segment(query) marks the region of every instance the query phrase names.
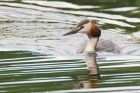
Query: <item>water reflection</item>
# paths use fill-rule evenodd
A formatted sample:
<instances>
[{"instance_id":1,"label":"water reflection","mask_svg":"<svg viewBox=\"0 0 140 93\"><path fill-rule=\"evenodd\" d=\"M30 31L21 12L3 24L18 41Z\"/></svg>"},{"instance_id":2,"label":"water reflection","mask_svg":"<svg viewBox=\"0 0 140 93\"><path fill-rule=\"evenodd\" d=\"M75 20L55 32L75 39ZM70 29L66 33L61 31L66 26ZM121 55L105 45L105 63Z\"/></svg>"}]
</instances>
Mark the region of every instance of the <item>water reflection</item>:
<instances>
[{"instance_id":1,"label":"water reflection","mask_svg":"<svg viewBox=\"0 0 140 93\"><path fill-rule=\"evenodd\" d=\"M99 80L98 76L94 75L90 75L86 74L88 75L82 75L74 77L73 81L75 81L75 89L79 89L86 88L86 89L91 88L96 88L100 85L98 85L100 78Z\"/></svg>"},{"instance_id":2,"label":"water reflection","mask_svg":"<svg viewBox=\"0 0 140 93\"><path fill-rule=\"evenodd\" d=\"M122 57L120 60L120 56L113 56L102 58L102 59L97 57L97 61L100 68L101 78L100 80L99 76L88 72L87 69L85 62L81 59L73 56L69 57L64 56L62 60L62 57L55 57L48 55L41 55L37 53L35 53L24 51L13 51L9 52L4 51L6 52L0 52L1 56L3 53L3 57L1 57L0 68L0 76L1 74L0 81L0 86L1 91L12 92L17 93L22 91L31 92L52 91L56 90L77 89L83 89L83 88L87 89L87 91L102 91L102 89L103 88L107 87L104 91L108 91L108 87L129 86L134 85L139 85L139 75L140 77L139 68L139 56L129 57ZM101 88L101 89L93 90L88 90L90 88ZM7 55L9 54L9 58L5 55ZM126 59L129 58L128 60ZM85 90L80 90L83 91Z\"/></svg>"},{"instance_id":3,"label":"water reflection","mask_svg":"<svg viewBox=\"0 0 140 93\"><path fill-rule=\"evenodd\" d=\"M98 77L95 76L97 75L92 74L88 75L88 73L86 69L86 66L83 60L74 58L73 56L73 59L61 59L47 55L41 55L37 53L34 53L26 51L13 51L9 52L3 51L4 52L0 52L0 54L3 54L3 58L1 55L1 60L0 65L1 63L0 73L1 77L0 78L0 89L4 91L17 93L22 91L25 92L25 91L29 92L34 92L46 90L55 90L62 89L81 88L96 88L98 83ZM60 83L62 84L60 87ZM7 57L8 53L9 55L9 58L8 55ZM14 55L12 56L10 56L10 55ZM51 87L50 85L51 83Z\"/></svg>"}]
</instances>

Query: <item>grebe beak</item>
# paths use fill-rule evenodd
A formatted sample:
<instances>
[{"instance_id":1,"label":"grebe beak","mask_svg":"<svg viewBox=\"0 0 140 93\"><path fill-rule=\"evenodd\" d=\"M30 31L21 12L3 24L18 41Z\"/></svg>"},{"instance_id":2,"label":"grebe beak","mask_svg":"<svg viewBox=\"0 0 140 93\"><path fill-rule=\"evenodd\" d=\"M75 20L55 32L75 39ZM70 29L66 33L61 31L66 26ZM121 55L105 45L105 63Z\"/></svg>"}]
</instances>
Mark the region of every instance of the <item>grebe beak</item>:
<instances>
[{"instance_id":1,"label":"grebe beak","mask_svg":"<svg viewBox=\"0 0 140 93\"><path fill-rule=\"evenodd\" d=\"M81 26L79 27L77 27L72 30L73 31L68 32L62 36L65 36L77 33L79 31L83 28L85 27Z\"/></svg>"}]
</instances>

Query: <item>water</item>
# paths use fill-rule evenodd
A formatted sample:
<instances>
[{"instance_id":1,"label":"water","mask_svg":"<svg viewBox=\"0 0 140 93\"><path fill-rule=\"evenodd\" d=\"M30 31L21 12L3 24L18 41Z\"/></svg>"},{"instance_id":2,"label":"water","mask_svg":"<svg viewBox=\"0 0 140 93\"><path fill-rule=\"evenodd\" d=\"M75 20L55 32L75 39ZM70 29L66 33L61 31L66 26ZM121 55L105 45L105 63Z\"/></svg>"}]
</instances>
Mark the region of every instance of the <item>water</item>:
<instances>
[{"instance_id":1,"label":"water","mask_svg":"<svg viewBox=\"0 0 140 93\"><path fill-rule=\"evenodd\" d=\"M139 80L140 74L139 70L140 64L140 37L139 27L140 20L139 15L139 0L131 1L133 0L121 0L113 1L108 0L104 1L100 0L96 1L90 0L66 0L52 1L38 0L40 1L32 0L33 1L27 0L1 0L0 3L0 93L8 92L15 93L45 92L52 91L55 93L60 92L60 93L71 92L81 92L118 93L139 93L140 91L140 78ZM101 38L106 40L110 40L120 47L121 52L117 54L105 52L98 52L97 61L100 68L101 79L95 79L88 75L88 73L84 60L84 54L76 54L77 49L82 42L88 38L82 34L78 34L66 37L61 36L65 33L69 31L81 20L86 18L91 17L99 21L102 29L102 34ZM89 87L86 86L90 83Z\"/></svg>"}]
</instances>

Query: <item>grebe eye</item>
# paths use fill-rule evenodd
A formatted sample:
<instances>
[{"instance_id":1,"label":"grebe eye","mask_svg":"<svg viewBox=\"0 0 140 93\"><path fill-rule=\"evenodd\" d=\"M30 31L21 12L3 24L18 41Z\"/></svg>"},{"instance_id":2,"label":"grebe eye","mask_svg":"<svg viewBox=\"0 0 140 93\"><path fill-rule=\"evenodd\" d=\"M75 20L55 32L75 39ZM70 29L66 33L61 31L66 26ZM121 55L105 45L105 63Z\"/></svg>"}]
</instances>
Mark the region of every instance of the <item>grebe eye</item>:
<instances>
[{"instance_id":1,"label":"grebe eye","mask_svg":"<svg viewBox=\"0 0 140 93\"><path fill-rule=\"evenodd\" d=\"M81 28L84 28L84 26L81 26Z\"/></svg>"}]
</instances>

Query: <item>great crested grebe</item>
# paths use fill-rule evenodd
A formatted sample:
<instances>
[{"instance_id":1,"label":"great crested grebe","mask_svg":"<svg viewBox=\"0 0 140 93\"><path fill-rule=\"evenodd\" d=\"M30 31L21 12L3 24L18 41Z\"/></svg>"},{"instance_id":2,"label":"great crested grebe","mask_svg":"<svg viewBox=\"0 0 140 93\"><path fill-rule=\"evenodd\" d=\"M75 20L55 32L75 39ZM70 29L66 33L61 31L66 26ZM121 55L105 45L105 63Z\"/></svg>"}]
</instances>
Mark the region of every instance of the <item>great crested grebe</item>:
<instances>
[{"instance_id":1,"label":"great crested grebe","mask_svg":"<svg viewBox=\"0 0 140 93\"><path fill-rule=\"evenodd\" d=\"M104 39L99 40L100 35L101 37L101 30L98 25L98 22L92 19L86 19L84 20L83 20L80 22L79 23L73 30L63 35L64 36L74 34L78 32L81 33L85 33L88 37L89 38L88 42L85 42L81 45L79 51L78 49L78 53L82 53L83 51L87 52L92 51L100 51L113 52L118 53L120 52L118 46L111 41L109 40L102 40ZM98 42L99 41L99 44Z\"/></svg>"}]
</instances>

